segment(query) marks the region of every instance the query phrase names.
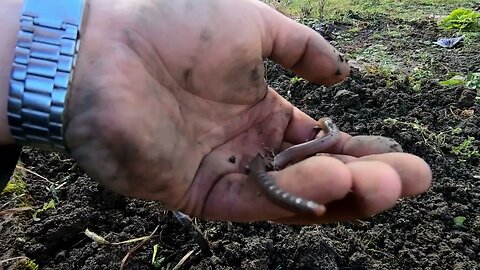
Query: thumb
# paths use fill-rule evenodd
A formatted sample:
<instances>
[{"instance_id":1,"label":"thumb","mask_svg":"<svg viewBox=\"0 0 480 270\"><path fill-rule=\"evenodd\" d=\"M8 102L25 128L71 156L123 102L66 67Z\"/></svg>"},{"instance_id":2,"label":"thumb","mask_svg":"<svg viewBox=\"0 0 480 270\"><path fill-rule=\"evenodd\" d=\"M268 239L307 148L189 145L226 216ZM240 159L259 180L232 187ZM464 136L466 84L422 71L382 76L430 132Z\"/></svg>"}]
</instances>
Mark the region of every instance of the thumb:
<instances>
[{"instance_id":1,"label":"thumb","mask_svg":"<svg viewBox=\"0 0 480 270\"><path fill-rule=\"evenodd\" d=\"M263 17L265 21L266 29L263 40L263 56L271 59L286 68L291 70L305 79L318 84L331 85L343 81L349 74L350 68L345 58L318 33L312 29L293 20L278 12L272 8L266 5L262 9Z\"/></svg>"}]
</instances>

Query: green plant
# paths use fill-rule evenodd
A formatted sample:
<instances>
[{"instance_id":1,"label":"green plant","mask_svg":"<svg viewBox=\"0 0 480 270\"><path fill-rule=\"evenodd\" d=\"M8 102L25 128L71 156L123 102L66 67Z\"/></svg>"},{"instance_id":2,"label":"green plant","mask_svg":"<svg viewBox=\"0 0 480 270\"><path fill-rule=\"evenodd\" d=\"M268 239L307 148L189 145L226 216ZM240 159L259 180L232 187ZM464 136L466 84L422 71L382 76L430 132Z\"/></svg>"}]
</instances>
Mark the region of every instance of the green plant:
<instances>
[{"instance_id":1,"label":"green plant","mask_svg":"<svg viewBox=\"0 0 480 270\"><path fill-rule=\"evenodd\" d=\"M152 266L157 269L168 270L179 270L189 257L193 254L194 250L192 250L189 252L184 256L182 258L174 267L172 263L168 263L164 266L166 258L165 257L161 257L157 259L158 245L159 244L155 244L153 248L153 253L151 261Z\"/></svg>"},{"instance_id":2,"label":"green plant","mask_svg":"<svg viewBox=\"0 0 480 270\"><path fill-rule=\"evenodd\" d=\"M456 155L461 156L468 158L470 158L475 157L480 158L480 152L476 146L472 144L475 140L475 138L469 136L469 137L462 142L462 143L457 146L453 147L451 152Z\"/></svg>"},{"instance_id":3,"label":"green plant","mask_svg":"<svg viewBox=\"0 0 480 270\"><path fill-rule=\"evenodd\" d=\"M35 263L35 261L29 258L26 258L18 262L15 269L33 270L38 270L39 268L38 264Z\"/></svg>"},{"instance_id":4,"label":"green plant","mask_svg":"<svg viewBox=\"0 0 480 270\"><path fill-rule=\"evenodd\" d=\"M37 216L37 215L42 213L49 209L54 209L56 205L54 198L53 200L52 198L49 202L45 203L44 204L42 208L35 211L35 212L32 217L34 221L38 221L40 220Z\"/></svg>"},{"instance_id":5,"label":"green plant","mask_svg":"<svg viewBox=\"0 0 480 270\"><path fill-rule=\"evenodd\" d=\"M20 163L14 171L14 173L7 184L3 191L2 190L1 195L9 195L11 194L16 195L20 195L25 193L26 188L26 184L24 180L23 180L25 173L23 167Z\"/></svg>"},{"instance_id":6,"label":"green plant","mask_svg":"<svg viewBox=\"0 0 480 270\"><path fill-rule=\"evenodd\" d=\"M427 79L432 77L433 73L430 71L421 67L415 67L408 77L409 81L412 86L412 89L416 92L422 91L421 90L423 85Z\"/></svg>"},{"instance_id":7,"label":"green plant","mask_svg":"<svg viewBox=\"0 0 480 270\"><path fill-rule=\"evenodd\" d=\"M158 269L162 268L162 266L166 258L164 257L157 258L158 248L158 244L155 244L153 247L153 253L151 261L151 263L153 267Z\"/></svg>"},{"instance_id":8,"label":"green plant","mask_svg":"<svg viewBox=\"0 0 480 270\"><path fill-rule=\"evenodd\" d=\"M465 86L468 88L476 90L480 90L480 73L471 73L469 74L468 74L465 80L466 81Z\"/></svg>"},{"instance_id":9,"label":"green plant","mask_svg":"<svg viewBox=\"0 0 480 270\"><path fill-rule=\"evenodd\" d=\"M294 78L293 76L290 80L290 84L293 84L304 81L304 79L300 77L296 76Z\"/></svg>"},{"instance_id":10,"label":"green plant","mask_svg":"<svg viewBox=\"0 0 480 270\"><path fill-rule=\"evenodd\" d=\"M388 77L398 72L398 66L397 59L393 56L388 53L389 49L386 45L380 44L374 44L366 48L358 50L349 54L349 57L357 62L367 73L372 74L378 74L383 76Z\"/></svg>"},{"instance_id":11,"label":"green plant","mask_svg":"<svg viewBox=\"0 0 480 270\"><path fill-rule=\"evenodd\" d=\"M307 18L311 17L314 10L314 6L313 5L309 0L302 5L300 6L301 18Z\"/></svg>"},{"instance_id":12,"label":"green plant","mask_svg":"<svg viewBox=\"0 0 480 270\"><path fill-rule=\"evenodd\" d=\"M480 73L476 72L475 73L471 73L466 76L460 75L456 75L449 79L444 81L440 81L439 84L446 87L455 86L463 86L469 89L477 90L476 104L480 105Z\"/></svg>"},{"instance_id":13,"label":"green plant","mask_svg":"<svg viewBox=\"0 0 480 270\"><path fill-rule=\"evenodd\" d=\"M454 218L454 221L455 225L459 226L463 226L466 219L467 218L462 216L458 216Z\"/></svg>"},{"instance_id":14,"label":"green plant","mask_svg":"<svg viewBox=\"0 0 480 270\"><path fill-rule=\"evenodd\" d=\"M440 81L439 84L443 86L457 86L462 85L469 89L480 90L480 73L471 73L465 76L461 75L456 75L449 79L448 80Z\"/></svg>"},{"instance_id":15,"label":"green plant","mask_svg":"<svg viewBox=\"0 0 480 270\"><path fill-rule=\"evenodd\" d=\"M12 178L5 187L1 194L4 195L10 194L19 195L24 193L26 188L26 183L21 179L22 178L18 179Z\"/></svg>"},{"instance_id":16,"label":"green plant","mask_svg":"<svg viewBox=\"0 0 480 270\"><path fill-rule=\"evenodd\" d=\"M480 13L470 9L463 8L459 8L454 10L446 17L439 21L439 26L444 29L450 30L471 31L480 31Z\"/></svg>"},{"instance_id":17,"label":"green plant","mask_svg":"<svg viewBox=\"0 0 480 270\"><path fill-rule=\"evenodd\" d=\"M85 235L100 245L119 245L131 243L148 240L153 236L157 229L155 229L153 233L150 235L131 239L119 242L111 242L107 240L103 237L92 231L87 228L84 232Z\"/></svg>"},{"instance_id":18,"label":"green plant","mask_svg":"<svg viewBox=\"0 0 480 270\"><path fill-rule=\"evenodd\" d=\"M418 131L424 140L425 144L430 146L432 148L438 153L442 153L441 147L445 146L446 135L445 132L441 132L437 133L430 131L428 128L417 121L413 122L407 122L396 120L398 119L386 118L383 122L390 125L401 125L406 126L414 130ZM457 129L453 129L449 132L457 132Z\"/></svg>"},{"instance_id":19,"label":"green plant","mask_svg":"<svg viewBox=\"0 0 480 270\"><path fill-rule=\"evenodd\" d=\"M465 77L460 75L456 75L451 78L447 80L441 81L439 83L440 85L445 86L455 86L464 85L465 83Z\"/></svg>"}]
</instances>

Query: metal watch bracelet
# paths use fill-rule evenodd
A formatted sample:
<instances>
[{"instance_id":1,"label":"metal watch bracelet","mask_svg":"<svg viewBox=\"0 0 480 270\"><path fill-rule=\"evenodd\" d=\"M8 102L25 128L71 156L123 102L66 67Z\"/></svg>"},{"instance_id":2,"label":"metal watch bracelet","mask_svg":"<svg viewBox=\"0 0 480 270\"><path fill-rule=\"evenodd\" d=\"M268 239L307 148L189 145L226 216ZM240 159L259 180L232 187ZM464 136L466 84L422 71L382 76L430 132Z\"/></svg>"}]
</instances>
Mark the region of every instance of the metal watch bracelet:
<instances>
[{"instance_id":1,"label":"metal watch bracelet","mask_svg":"<svg viewBox=\"0 0 480 270\"><path fill-rule=\"evenodd\" d=\"M80 33L86 0L25 0L21 16L19 32L9 86L8 107L8 117L11 133L17 144L35 147L43 150L64 152L66 148L63 136L63 116L65 103L72 77L80 42Z\"/></svg>"}]
</instances>

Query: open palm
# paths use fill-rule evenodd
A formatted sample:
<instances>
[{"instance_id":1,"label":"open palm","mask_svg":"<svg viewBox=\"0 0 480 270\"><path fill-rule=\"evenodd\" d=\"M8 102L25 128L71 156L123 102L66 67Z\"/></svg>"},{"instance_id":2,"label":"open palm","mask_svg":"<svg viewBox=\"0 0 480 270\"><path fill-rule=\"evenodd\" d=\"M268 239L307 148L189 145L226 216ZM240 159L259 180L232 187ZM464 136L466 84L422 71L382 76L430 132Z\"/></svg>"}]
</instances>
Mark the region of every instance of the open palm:
<instances>
[{"instance_id":1,"label":"open palm","mask_svg":"<svg viewBox=\"0 0 480 270\"><path fill-rule=\"evenodd\" d=\"M431 177L428 166L419 158L403 153L377 154L384 149L354 140L346 134L332 150L338 157L313 157L275 173L279 183L285 189L330 206L326 216L310 220L281 209L262 198L245 173L245 165L258 153L311 139L315 121L294 107L267 85L264 79L263 58L269 58L313 82L327 84L339 82L348 75L348 65L334 48L315 32L287 18L257 0L233 0L121 1L97 0L90 3L72 90L67 107L66 139L71 155L90 176L116 192L129 196L162 201L169 209L177 209L194 216L231 221L272 220L297 223L320 222L349 219L373 214L391 207L399 197L415 195L429 187Z\"/></svg>"}]
</instances>

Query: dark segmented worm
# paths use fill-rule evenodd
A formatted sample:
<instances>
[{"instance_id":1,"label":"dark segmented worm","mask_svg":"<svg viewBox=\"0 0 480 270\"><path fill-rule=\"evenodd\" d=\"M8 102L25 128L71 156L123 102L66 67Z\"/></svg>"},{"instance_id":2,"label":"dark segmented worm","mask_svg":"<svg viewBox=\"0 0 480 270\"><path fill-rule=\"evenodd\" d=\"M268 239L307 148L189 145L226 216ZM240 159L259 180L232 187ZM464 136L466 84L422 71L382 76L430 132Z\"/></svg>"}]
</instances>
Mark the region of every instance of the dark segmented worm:
<instances>
[{"instance_id":1,"label":"dark segmented worm","mask_svg":"<svg viewBox=\"0 0 480 270\"><path fill-rule=\"evenodd\" d=\"M273 165L275 169L282 169L291 162L300 160L304 159L309 156L311 156L323 151L331 146L339 140L340 136L340 132L338 128L334 123L332 119L328 118L323 118L318 121L319 126L325 133L325 135L321 137L318 137L313 140L292 146L281 152L274 157Z\"/></svg>"},{"instance_id":2,"label":"dark segmented worm","mask_svg":"<svg viewBox=\"0 0 480 270\"><path fill-rule=\"evenodd\" d=\"M254 177L257 186L266 197L274 203L281 207L299 214L312 214L318 216L323 215L326 210L325 206L312 201L297 196L281 189L276 183L275 178L268 173L267 164L261 155L257 155L248 165L250 172L248 173ZM325 135L310 141L290 147L276 155L271 165L274 169L279 170L286 166L292 162L301 160L307 157L323 151L337 142L340 137L340 131L331 118L323 118L318 121L320 127L325 133Z\"/></svg>"},{"instance_id":3,"label":"dark segmented worm","mask_svg":"<svg viewBox=\"0 0 480 270\"><path fill-rule=\"evenodd\" d=\"M326 209L324 205L318 204L312 201L301 198L281 189L276 183L274 177L267 173L267 166L264 159L261 155L257 155L251 162L249 166L251 175L254 177L257 185L265 196L275 204L285 209L301 214L313 214L317 216L321 216L325 213Z\"/></svg>"}]
</instances>

